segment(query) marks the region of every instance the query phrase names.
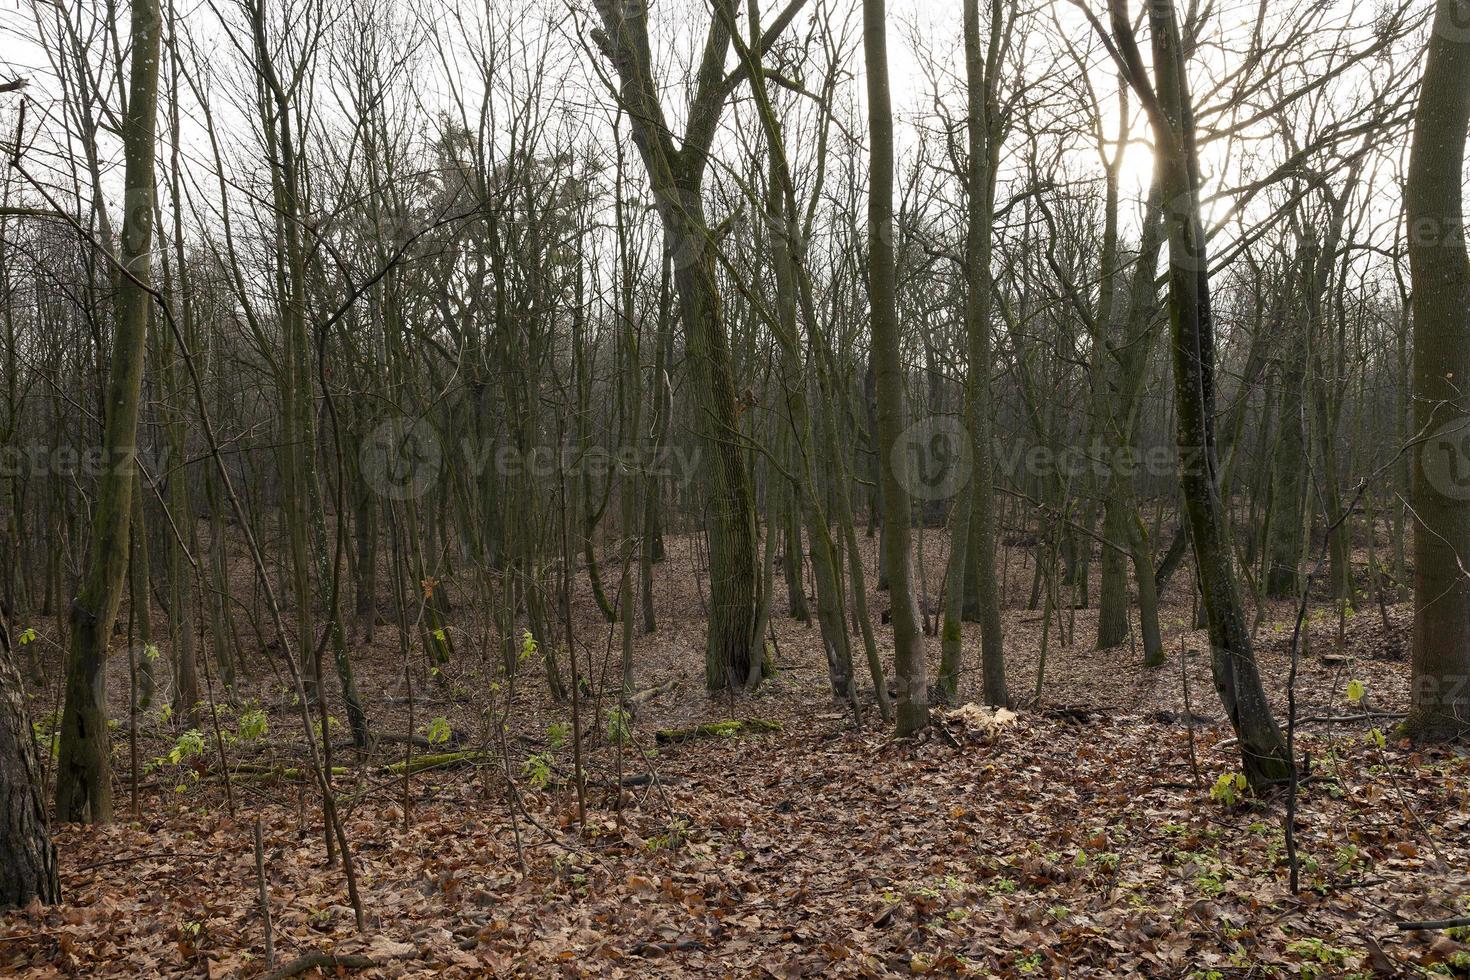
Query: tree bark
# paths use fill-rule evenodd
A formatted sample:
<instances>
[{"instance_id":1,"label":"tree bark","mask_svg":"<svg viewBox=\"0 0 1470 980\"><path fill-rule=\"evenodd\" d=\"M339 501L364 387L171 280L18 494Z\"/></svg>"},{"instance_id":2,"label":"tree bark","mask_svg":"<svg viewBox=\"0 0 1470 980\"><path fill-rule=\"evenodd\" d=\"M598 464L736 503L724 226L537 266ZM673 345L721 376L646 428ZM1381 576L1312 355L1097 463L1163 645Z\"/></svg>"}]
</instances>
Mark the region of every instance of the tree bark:
<instances>
[{"instance_id":1,"label":"tree bark","mask_svg":"<svg viewBox=\"0 0 1470 980\"><path fill-rule=\"evenodd\" d=\"M1172 333L1180 481L1212 648L1211 665L1217 691L1238 738L1244 775L1256 790L1288 780L1292 763L1261 683L1235 575L1215 442L1215 357L1207 243L1199 201L1199 164L1182 41L1173 0L1156 0L1148 5L1157 91L1150 85L1133 37L1126 0L1111 0L1112 22L1132 84L1149 110L1159 152L1170 254L1169 303Z\"/></svg>"},{"instance_id":2,"label":"tree bark","mask_svg":"<svg viewBox=\"0 0 1470 980\"><path fill-rule=\"evenodd\" d=\"M1462 175L1470 113L1470 41L1457 0L1439 0L1426 60L1405 189L1406 223L1412 280L1414 429L1423 444L1413 455L1411 501L1414 520L1414 609L1412 706L1403 730L1417 739L1440 740L1463 734L1470 726L1470 589L1462 564L1470 554L1470 484L1464 473L1470 429L1465 383L1470 376L1470 262L1464 242Z\"/></svg>"},{"instance_id":3,"label":"tree bark","mask_svg":"<svg viewBox=\"0 0 1470 980\"><path fill-rule=\"evenodd\" d=\"M36 899L48 904L61 900L56 854L47 825L40 770L21 680L13 660L8 623L0 614L0 909L25 906Z\"/></svg>"},{"instance_id":4,"label":"tree bark","mask_svg":"<svg viewBox=\"0 0 1470 980\"><path fill-rule=\"evenodd\" d=\"M894 207L894 137L888 66L885 0L863 0L863 39L866 64L870 143L868 293L877 402L877 458L882 495L883 539L892 607L896 675L899 689L896 716L896 732L901 738L919 732L929 725L928 689L924 642L914 590L911 557L911 501L907 483L908 459L899 442L905 419L903 366L897 308Z\"/></svg>"},{"instance_id":5,"label":"tree bark","mask_svg":"<svg viewBox=\"0 0 1470 980\"><path fill-rule=\"evenodd\" d=\"M79 593L71 608L72 638L69 650L58 765L56 809L58 820L108 822L112 815L110 744L107 726L105 675L106 652L127 576L139 408L151 299L149 288L153 231L155 142L160 26L157 0L133 0L131 16L132 52L128 106L123 122L125 169L124 215L119 253L118 314L107 386L102 450L105 461L93 510L88 567Z\"/></svg>"}]
</instances>

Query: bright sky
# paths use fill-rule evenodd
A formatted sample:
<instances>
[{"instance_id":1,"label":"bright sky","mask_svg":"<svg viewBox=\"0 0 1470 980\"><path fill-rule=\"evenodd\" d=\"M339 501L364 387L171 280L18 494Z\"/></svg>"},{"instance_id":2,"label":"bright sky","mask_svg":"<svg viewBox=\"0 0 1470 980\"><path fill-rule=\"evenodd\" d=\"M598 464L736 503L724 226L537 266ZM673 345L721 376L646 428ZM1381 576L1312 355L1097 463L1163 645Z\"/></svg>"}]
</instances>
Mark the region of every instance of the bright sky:
<instances>
[{"instance_id":1,"label":"bright sky","mask_svg":"<svg viewBox=\"0 0 1470 980\"><path fill-rule=\"evenodd\" d=\"M890 56L903 150L912 155L922 128L932 128L933 80L937 79L952 114L963 111L957 89L964 72L959 42L961 0L889 0ZM1065 52L1064 40L1083 58L1101 59L1100 46L1083 17L1067 0L1035 0L1035 13L1017 37L1017 65L1050 106L1039 118L1057 119L1079 108L1076 64ZM6 51L0 77L27 76L34 80L27 94L34 100L26 126L32 134L42 122L37 106L56 110L56 84L49 60L37 41L36 14L54 20L55 12L39 0L5 0L0 10L0 50ZM703 0L653 0L653 18L661 63L672 64L702 39ZM489 8L502 23L531 24L548 14L563 19L569 2L585 10L587 0L518 0L502 7L499 0L483 5L464 0L465 7L418 7L400 2L392 8L401 17L421 16L430 8L441 22L451 20L456 9L472 20ZM1258 155L1269 165L1286 155L1278 140L1256 144L1216 142L1204 153L1207 176L1232 173L1236 184ZM181 0L180 16L221 65L236 58L224 42L214 10L234 11L229 2ZM423 51L425 68L415 79L411 95L430 107L450 104L449 77L463 82L473 74L462 68L448 74L427 46ZM228 119L248 120L248 86L216 83L216 118L225 120L226 139L236 138L242 153L251 144L246 126L231 134ZM1209 38L1231 33L1240 42L1240 25L1257 15L1260 0L1220 0ZM1055 158L1074 176L1099 173L1095 143L1084 131ZM1149 150L1140 143L1131 148L1124 163L1124 194L1138 195L1146 185L1152 164ZM1207 46L1191 69L1196 94L1207 92L1227 56L1218 45ZM860 80L862 68L856 0L825 0L850 25L852 46L848 69ZM1366 3L1331 0L1322 23L1343 19L1366 29L1376 14ZM1109 66L1090 72L1096 95L1110 117L1115 111L1116 78ZM1374 80L1371 71L1361 70L1354 77L1337 81L1334 98L1345 105L1356 101ZM572 28L566 20L549 43L565 61L580 58L571 41ZM1025 134L1015 133L1008 144L1011 167L1023 167L1028 150ZM13 127L17 94L0 95L0 122ZM1369 200L1386 214L1398 206L1396 193L1389 187ZM185 135L186 152L207 158L203 135ZM451 44L467 44L460 29L450 26L444 33ZM585 90L572 101L607 103L605 94L587 95ZM60 0L90 10L101 10L97 0ZM1262 136L1273 127L1269 116L1254 127ZM319 111L333 112L331 100L324 95L318 99ZM775 0L763 0L764 13L769 18L779 5ZM1141 140L1149 135L1140 118L1132 135ZM1300 40L1304 50L1321 39L1315 32ZM1266 31L1279 30L1285 15L1271 18ZM319 76L332 79L332 68L323 65ZM861 100L861 85L852 84L853 99ZM1212 211L1217 218L1226 211L1223 201ZM1110 137L1117 124L1110 118L1105 127ZM585 68L576 68L573 76L586 80ZM116 158L115 148L104 148L104 157ZM1218 92L1204 102L1219 105ZM1101 12L1103 0L1091 0Z\"/></svg>"}]
</instances>

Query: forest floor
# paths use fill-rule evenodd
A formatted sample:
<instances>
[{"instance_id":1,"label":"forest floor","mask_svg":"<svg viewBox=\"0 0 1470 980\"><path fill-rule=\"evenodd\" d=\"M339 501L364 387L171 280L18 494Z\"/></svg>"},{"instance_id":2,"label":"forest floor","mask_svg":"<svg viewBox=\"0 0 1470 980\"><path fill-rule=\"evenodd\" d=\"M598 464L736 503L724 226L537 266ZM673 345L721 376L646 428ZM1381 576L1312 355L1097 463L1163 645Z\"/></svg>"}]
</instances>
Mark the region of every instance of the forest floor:
<instances>
[{"instance_id":1,"label":"forest floor","mask_svg":"<svg viewBox=\"0 0 1470 980\"><path fill-rule=\"evenodd\" d=\"M340 864L327 866L315 797L279 768L301 760L296 711L258 650L249 659L269 728L261 734L247 703L222 712L234 813L230 813L211 724L191 747L153 711L139 723L140 819L132 819L126 723L115 732L117 822L103 827L56 827L64 904L0 916L0 971L35 976L267 976L252 821L262 822L276 965L319 951L343 956L341 972L365 976L866 976L904 974L1089 977L1388 976L1467 973L1470 947L1444 932L1398 930L1399 921L1465 916L1470 905L1470 762L1461 748L1418 750L1392 739L1392 716L1407 704L1409 608L1364 602L1339 639L1336 603L1313 603L1297 686L1298 754L1311 756L1295 826L1301 889L1291 893L1282 798L1224 800L1210 789L1239 766L1210 678L1205 636L1192 630L1187 570L1177 576L1163 612L1169 663L1146 672L1135 649L1092 650L1093 611L1070 610L1054 621L1022 608L1031 577L1017 547L1007 557L1006 656L1018 718L994 729L951 715L924 739L899 742L877 725L869 694L864 728L830 698L817 630L787 618L780 579L773 614L779 672L752 696L710 698L703 692L703 619L689 539L673 538L656 578L660 631L636 641L639 686L660 691L641 705L622 749L606 738L606 702L582 703L588 774L585 826L578 823L567 706L552 703L535 657L511 691L497 689L466 628L457 667L418 687L411 726L396 632L385 626L353 652L376 732L418 732L483 757L412 777L405 813L404 780L381 769L404 756L401 742L357 755L341 733L334 761L367 924L356 930ZM1262 673L1284 720L1294 604L1270 607L1257 633ZM751 716L779 722L782 730L655 745L656 729ZM575 614L587 663L617 662L617 637L588 598ZM110 689L115 715L127 721L128 666L115 656ZM483 722L486 705L511 703L505 752ZM932 588L941 567L931 531L926 577ZM1044 629L1048 646L1040 700L1034 699Z\"/></svg>"}]
</instances>

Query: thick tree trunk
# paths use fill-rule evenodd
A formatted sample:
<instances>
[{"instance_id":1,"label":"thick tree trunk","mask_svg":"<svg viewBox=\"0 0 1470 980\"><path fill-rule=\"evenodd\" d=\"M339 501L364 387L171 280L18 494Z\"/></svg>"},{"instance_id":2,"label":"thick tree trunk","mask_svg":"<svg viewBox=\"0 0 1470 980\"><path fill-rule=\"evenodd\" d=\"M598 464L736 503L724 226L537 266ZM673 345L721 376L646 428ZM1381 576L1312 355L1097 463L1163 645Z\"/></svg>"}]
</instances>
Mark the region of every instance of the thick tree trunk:
<instances>
[{"instance_id":1,"label":"thick tree trunk","mask_svg":"<svg viewBox=\"0 0 1470 980\"><path fill-rule=\"evenodd\" d=\"M1278 435L1273 460L1271 507L1265 593L1270 598L1290 598L1299 595L1301 582L1299 569L1303 551L1303 481L1302 477L1304 445L1303 426L1303 381L1302 353L1293 341L1282 361L1278 375L1281 400Z\"/></svg>"},{"instance_id":2,"label":"thick tree trunk","mask_svg":"<svg viewBox=\"0 0 1470 980\"><path fill-rule=\"evenodd\" d=\"M1126 513L1126 499L1118 475L1113 475L1107 486L1107 496L1104 502L1103 537L1106 543L1102 547L1096 647L1102 649L1117 647L1126 641L1130 632L1128 576L1129 552L1124 546L1131 536L1130 515Z\"/></svg>"},{"instance_id":3,"label":"thick tree trunk","mask_svg":"<svg viewBox=\"0 0 1470 980\"><path fill-rule=\"evenodd\" d=\"M674 275L686 332L686 347L695 391L702 392L698 425L704 450L701 459L705 491L706 523L710 569L710 612L706 643L706 686L711 692L741 685L749 673L751 659L761 656L755 629L761 603L761 588L754 497L741 438L728 346L711 254L695 228L665 210L665 220L674 253L692 256ZM686 207L701 230L704 225L696 197Z\"/></svg>"},{"instance_id":4,"label":"thick tree trunk","mask_svg":"<svg viewBox=\"0 0 1470 980\"><path fill-rule=\"evenodd\" d=\"M8 622L0 615L0 909L22 907L37 899L48 904L61 900L56 855L48 830L39 763L24 697L24 687L13 660Z\"/></svg>"},{"instance_id":5,"label":"thick tree trunk","mask_svg":"<svg viewBox=\"0 0 1470 980\"><path fill-rule=\"evenodd\" d=\"M603 29L593 36L615 68L637 148L647 170L673 265L673 280L685 334L685 353L700 410L693 421L702 449L700 458L710 570L710 600L706 647L706 684L711 692L741 685L748 675L751 661L762 656L757 629L762 593L754 494L746 457L716 267L714 237L705 216L701 190L707 157L725 100L723 63L729 51L733 16L730 0L722 0L710 26L683 144L677 147L665 120L654 77L645 0L595 0Z\"/></svg>"},{"instance_id":6,"label":"thick tree trunk","mask_svg":"<svg viewBox=\"0 0 1470 980\"><path fill-rule=\"evenodd\" d=\"M1407 235L1413 285L1414 353L1414 431L1425 440L1414 455L1412 469L1415 617L1412 654L1412 709L1403 729L1412 736L1429 741L1457 736L1470 728L1470 586L1462 564L1470 553L1470 480L1464 473L1470 441L1470 401L1463 390L1470 375L1470 259L1465 251L1462 189L1463 165L1470 114L1470 41L1457 0L1439 0L1424 73L1405 192Z\"/></svg>"}]
</instances>

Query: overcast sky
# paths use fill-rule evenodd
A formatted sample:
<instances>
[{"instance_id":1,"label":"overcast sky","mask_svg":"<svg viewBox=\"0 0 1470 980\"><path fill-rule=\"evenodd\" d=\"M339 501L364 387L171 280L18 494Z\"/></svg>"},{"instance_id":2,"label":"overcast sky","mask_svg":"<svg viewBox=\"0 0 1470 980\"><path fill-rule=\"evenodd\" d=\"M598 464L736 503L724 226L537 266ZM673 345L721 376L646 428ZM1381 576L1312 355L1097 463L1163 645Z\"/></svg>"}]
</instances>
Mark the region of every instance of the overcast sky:
<instances>
[{"instance_id":1,"label":"overcast sky","mask_svg":"<svg viewBox=\"0 0 1470 980\"><path fill-rule=\"evenodd\" d=\"M932 124L932 78L947 88L958 84L964 71L958 42L962 8L959 0L889 0L890 52L896 110L899 114L902 149L912 152L920 126ZM1067 43L1098 66L1089 74L1099 98L1111 111L1117 79L1084 18L1067 0L1039 0L1016 41L1019 70L1043 90L1060 86L1077 72L1065 51ZM56 83L45 51L36 41L36 0L0 0L0 46L7 62L0 75L32 77L29 133L43 127L60 139L61 127L38 117L56 109ZM487 0L494 20L519 27L550 20L561 21L548 36L570 79L568 102L609 105L574 41L575 28L564 0ZM653 14L659 61L668 67L687 61L701 39L707 16L702 0L653 0ZM235 12L228 2L210 6L208 0L181 0L178 9L184 24L220 69L239 60L226 42L215 11ZM227 69L215 83L214 110L227 145L232 139L249 160L249 87L230 77ZM1286 151L1274 143L1219 142L1205 150L1206 174L1229 181L1250 166L1267 166ZM424 63L405 98L418 99L426 110L451 104L450 83L468 85L469 70L447 71L427 47L422 51ZM1207 35L1211 39L1236 38L1261 8L1258 0L1219 0ZM1147 182L1152 162L1144 143L1148 131L1140 119L1133 130L1138 142L1127 156L1123 178L1125 194L1140 195ZM1224 45L1208 45L1190 70L1197 92L1204 92L1234 54ZM471 21L488 8L467 1L459 8L397 4L393 9L408 20L430 16L448 26L455 8ZM857 0L827 0L839 21L846 15L853 44L847 68L860 79L862 67ZM1377 6L1340 0L1328 4L1322 23L1346 22L1365 28L1373 22ZM1076 147L1061 158L1068 168L1097 169L1095 146L1086 132L1075 135ZM1337 83L1338 98L1349 104L1373 82L1373 65ZM186 154L208 161L202 128L188 126L189 105L184 106ZM1397 189L1389 182L1369 199L1370 206L1387 215L1397 208ZM1270 0L1270 31L1305 6ZM1026 149L1022 134L1013 134L1007 146L1012 167L1022 165ZM13 127L18 95L0 95L0 117ZM442 33L450 43L469 43L450 25ZM332 113L332 100L324 95L317 99L318 112ZM332 80L332 67L319 67L319 85ZM950 112L962 111L962 101L951 91ZM116 147L103 145L102 156L116 161ZM674 85L682 73L669 69L664 80ZM764 14L769 18L779 4L766 0ZM851 98L861 100L862 85L852 84ZM1267 118L1256 126L1264 134L1275 121ZM54 18L54 11L44 4L41 16ZM606 110L590 113L593 126ZM1304 49L1317 41L1316 36L1303 39ZM1262 155L1264 162L1244 159L1251 154ZM1385 153L1401 152L1401 147L1383 147ZM1212 213L1224 213L1223 201ZM1076 98L1062 91L1058 99Z\"/></svg>"}]
</instances>

